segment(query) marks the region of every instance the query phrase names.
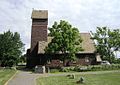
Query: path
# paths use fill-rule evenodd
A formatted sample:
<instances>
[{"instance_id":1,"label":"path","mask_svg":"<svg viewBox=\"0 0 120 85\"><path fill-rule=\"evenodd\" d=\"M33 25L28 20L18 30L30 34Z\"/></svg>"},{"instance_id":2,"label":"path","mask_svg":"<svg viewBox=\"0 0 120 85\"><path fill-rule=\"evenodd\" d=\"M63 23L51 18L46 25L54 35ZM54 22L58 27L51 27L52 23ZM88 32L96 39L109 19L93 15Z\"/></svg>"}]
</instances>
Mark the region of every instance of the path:
<instances>
[{"instance_id":1,"label":"path","mask_svg":"<svg viewBox=\"0 0 120 85\"><path fill-rule=\"evenodd\" d=\"M43 74L36 74L31 72L23 71L19 71L15 76L14 78L13 76L13 79L9 81L7 85L36 85L36 78L40 77L38 76L43 76Z\"/></svg>"}]
</instances>

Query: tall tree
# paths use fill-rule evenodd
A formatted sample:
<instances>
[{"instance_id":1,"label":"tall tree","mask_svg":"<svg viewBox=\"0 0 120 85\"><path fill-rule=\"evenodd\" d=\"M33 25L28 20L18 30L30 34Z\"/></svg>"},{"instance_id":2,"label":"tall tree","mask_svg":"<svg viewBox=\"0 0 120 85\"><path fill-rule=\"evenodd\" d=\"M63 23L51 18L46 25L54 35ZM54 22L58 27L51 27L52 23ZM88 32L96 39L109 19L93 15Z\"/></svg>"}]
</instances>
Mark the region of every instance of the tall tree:
<instances>
[{"instance_id":1,"label":"tall tree","mask_svg":"<svg viewBox=\"0 0 120 85\"><path fill-rule=\"evenodd\" d=\"M3 34L0 34L0 56L1 66L10 66L10 67L17 64L19 60L20 55L21 57L22 52L24 49L24 44L22 42L20 38L20 36L17 32L13 33L10 31L6 31L8 32L4 32Z\"/></svg>"},{"instance_id":2,"label":"tall tree","mask_svg":"<svg viewBox=\"0 0 120 85\"><path fill-rule=\"evenodd\" d=\"M110 42L113 47L113 50L116 51L120 51L120 29L114 29L113 31L108 33L109 37L111 42Z\"/></svg>"},{"instance_id":3,"label":"tall tree","mask_svg":"<svg viewBox=\"0 0 120 85\"><path fill-rule=\"evenodd\" d=\"M62 20L61 19L60 23L54 22L54 23L50 29L49 27L50 34L49 32L49 36L53 37L52 41L48 44L48 46L45 50L46 53L52 53L56 54L59 53L63 54L63 59L62 57L63 63L65 66L65 61L66 59L71 60L75 60L75 53L79 51L82 51L83 50L81 46L82 38L81 40L80 34L77 28L73 27L71 27L73 26L66 21Z\"/></svg>"},{"instance_id":4,"label":"tall tree","mask_svg":"<svg viewBox=\"0 0 120 85\"><path fill-rule=\"evenodd\" d=\"M115 55L116 53L115 57L116 55L116 59L117 57L117 52L120 52L120 29L115 29L111 32L109 32L109 35L108 33L110 40L110 42L113 48L112 48L114 52Z\"/></svg>"},{"instance_id":5,"label":"tall tree","mask_svg":"<svg viewBox=\"0 0 120 85\"><path fill-rule=\"evenodd\" d=\"M96 42L96 48L98 53L100 53L100 56L101 54L103 60L107 60L112 63L113 62L114 62L115 57L114 52L119 50L120 48L120 30L119 29L113 30L108 29L110 28L104 27L97 27L96 33L92 33L91 31L93 37L91 38L94 39Z\"/></svg>"}]
</instances>

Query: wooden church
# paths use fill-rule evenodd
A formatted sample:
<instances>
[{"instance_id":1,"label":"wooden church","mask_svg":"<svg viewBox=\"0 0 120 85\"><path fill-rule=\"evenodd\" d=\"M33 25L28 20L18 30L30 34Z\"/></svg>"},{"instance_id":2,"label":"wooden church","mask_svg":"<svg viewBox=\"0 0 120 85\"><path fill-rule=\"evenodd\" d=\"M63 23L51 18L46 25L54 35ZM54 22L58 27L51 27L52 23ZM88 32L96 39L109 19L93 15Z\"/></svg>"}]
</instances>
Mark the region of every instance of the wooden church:
<instances>
[{"instance_id":1,"label":"wooden church","mask_svg":"<svg viewBox=\"0 0 120 85\"><path fill-rule=\"evenodd\" d=\"M56 66L61 66L63 65L59 58L60 58L61 55L64 55L62 54L46 54L44 50L45 48L51 40L52 38L48 36L48 26L47 28L48 22L48 11L46 10L33 10L32 13L32 17L31 15L32 20L31 37L31 45L30 49L27 50L27 65L25 66L29 67L33 67L37 65L43 65L54 66L58 67ZM80 33L81 37L83 41L82 43L82 47L84 50L85 51L81 51L77 53L76 54L77 60L74 62L70 63L70 65L89 65L96 64L96 63L101 61L100 57L98 56L96 56L94 42L91 38L91 37L90 33ZM49 62L47 61L50 56L52 58ZM67 60L66 63L67 65Z\"/></svg>"}]
</instances>

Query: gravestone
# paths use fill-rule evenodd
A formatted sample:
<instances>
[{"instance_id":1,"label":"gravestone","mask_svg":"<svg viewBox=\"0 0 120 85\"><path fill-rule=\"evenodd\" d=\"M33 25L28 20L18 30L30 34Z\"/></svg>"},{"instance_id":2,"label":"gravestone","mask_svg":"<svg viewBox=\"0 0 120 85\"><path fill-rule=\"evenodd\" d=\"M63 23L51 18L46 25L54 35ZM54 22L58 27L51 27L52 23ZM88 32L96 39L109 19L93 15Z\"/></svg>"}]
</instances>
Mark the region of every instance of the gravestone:
<instances>
[{"instance_id":1,"label":"gravestone","mask_svg":"<svg viewBox=\"0 0 120 85\"><path fill-rule=\"evenodd\" d=\"M37 65L39 66L35 66L35 73L45 73L45 66Z\"/></svg>"}]
</instances>

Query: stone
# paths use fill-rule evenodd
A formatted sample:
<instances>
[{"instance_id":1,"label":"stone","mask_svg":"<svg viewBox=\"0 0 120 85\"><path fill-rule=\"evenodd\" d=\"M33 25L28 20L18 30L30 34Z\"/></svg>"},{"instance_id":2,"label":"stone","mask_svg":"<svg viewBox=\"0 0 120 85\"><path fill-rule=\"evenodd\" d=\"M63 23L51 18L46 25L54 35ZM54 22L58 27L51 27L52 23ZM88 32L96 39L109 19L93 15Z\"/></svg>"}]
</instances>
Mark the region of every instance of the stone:
<instances>
[{"instance_id":1,"label":"stone","mask_svg":"<svg viewBox=\"0 0 120 85\"><path fill-rule=\"evenodd\" d=\"M39 65L40 66L35 66L35 73L45 73L45 66L41 66Z\"/></svg>"}]
</instances>

